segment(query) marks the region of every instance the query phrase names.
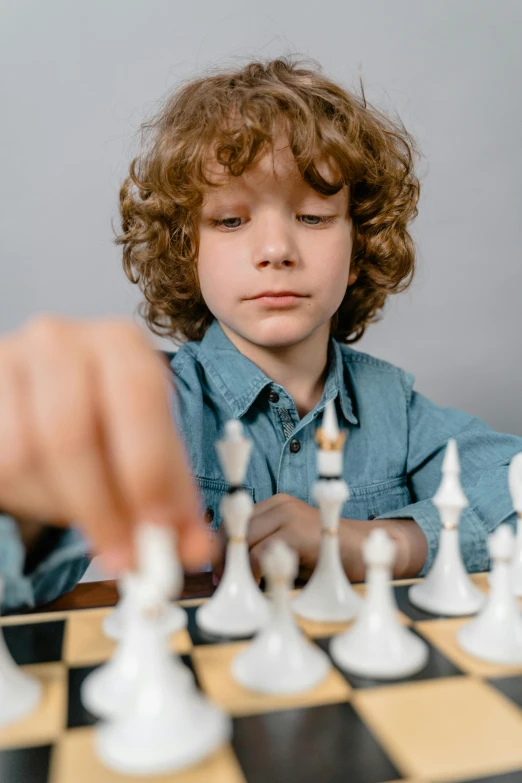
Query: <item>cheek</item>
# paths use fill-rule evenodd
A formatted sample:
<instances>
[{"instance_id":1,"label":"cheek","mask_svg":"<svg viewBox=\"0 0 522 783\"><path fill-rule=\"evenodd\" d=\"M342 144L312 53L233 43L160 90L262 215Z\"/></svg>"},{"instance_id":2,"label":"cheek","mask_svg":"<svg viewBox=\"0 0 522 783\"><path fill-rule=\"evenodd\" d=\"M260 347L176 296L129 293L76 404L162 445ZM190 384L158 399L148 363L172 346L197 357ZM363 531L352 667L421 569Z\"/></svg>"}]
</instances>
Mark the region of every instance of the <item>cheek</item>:
<instances>
[{"instance_id":1,"label":"cheek","mask_svg":"<svg viewBox=\"0 0 522 783\"><path fill-rule=\"evenodd\" d=\"M218 242L211 247L209 243L201 242L197 263L198 274L202 296L211 311L221 307L229 301L238 287L238 277L234 267L234 260L231 253L224 248L220 248Z\"/></svg>"}]
</instances>

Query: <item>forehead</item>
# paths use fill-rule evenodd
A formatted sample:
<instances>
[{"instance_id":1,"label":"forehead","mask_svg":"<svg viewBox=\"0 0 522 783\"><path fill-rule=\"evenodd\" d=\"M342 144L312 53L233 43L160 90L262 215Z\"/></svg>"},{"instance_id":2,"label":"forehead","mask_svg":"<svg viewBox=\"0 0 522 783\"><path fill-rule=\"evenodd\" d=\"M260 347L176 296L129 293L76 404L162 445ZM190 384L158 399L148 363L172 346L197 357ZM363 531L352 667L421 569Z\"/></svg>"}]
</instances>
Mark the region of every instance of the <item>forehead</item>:
<instances>
[{"instance_id":1,"label":"forehead","mask_svg":"<svg viewBox=\"0 0 522 783\"><path fill-rule=\"evenodd\" d=\"M209 188L206 200L225 192L243 193L247 194L276 188L279 190L300 191L304 193L313 193L322 198L333 198L322 196L314 190L305 181L301 175L290 147L284 138L278 138L257 161L239 176L231 176L225 166L219 163L214 157L206 162L205 169L208 177L218 188ZM339 176L334 164L324 159L319 158L314 162L320 174L326 179L332 182L336 181ZM347 189L344 187L338 196Z\"/></svg>"}]
</instances>

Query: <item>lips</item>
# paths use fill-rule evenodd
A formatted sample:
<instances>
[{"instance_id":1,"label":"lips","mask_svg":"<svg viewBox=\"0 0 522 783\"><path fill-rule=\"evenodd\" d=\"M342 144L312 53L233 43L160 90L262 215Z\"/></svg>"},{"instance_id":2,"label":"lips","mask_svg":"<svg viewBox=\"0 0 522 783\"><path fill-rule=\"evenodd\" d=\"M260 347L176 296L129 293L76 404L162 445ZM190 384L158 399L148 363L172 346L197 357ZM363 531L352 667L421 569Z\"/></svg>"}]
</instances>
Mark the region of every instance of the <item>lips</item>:
<instances>
[{"instance_id":1,"label":"lips","mask_svg":"<svg viewBox=\"0 0 522 783\"><path fill-rule=\"evenodd\" d=\"M282 297L301 297L302 295L292 291L265 291L251 298L255 299L265 297L271 298Z\"/></svg>"}]
</instances>

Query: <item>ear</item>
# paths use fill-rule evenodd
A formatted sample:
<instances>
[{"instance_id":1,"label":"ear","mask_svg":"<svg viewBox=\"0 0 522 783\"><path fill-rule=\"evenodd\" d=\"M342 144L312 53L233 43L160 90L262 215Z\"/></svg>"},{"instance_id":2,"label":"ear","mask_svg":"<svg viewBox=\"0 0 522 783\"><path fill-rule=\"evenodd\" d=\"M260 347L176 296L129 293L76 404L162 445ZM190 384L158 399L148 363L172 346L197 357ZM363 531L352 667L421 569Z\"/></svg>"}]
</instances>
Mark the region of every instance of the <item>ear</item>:
<instances>
[{"instance_id":1,"label":"ear","mask_svg":"<svg viewBox=\"0 0 522 783\"><path fill-rule=\"evenodd\" d=\"M352 285L357 281L359 274L358 270L354 269L351 269L350 271L347 285L348 287Z\"/></svg>"}]
</instances>

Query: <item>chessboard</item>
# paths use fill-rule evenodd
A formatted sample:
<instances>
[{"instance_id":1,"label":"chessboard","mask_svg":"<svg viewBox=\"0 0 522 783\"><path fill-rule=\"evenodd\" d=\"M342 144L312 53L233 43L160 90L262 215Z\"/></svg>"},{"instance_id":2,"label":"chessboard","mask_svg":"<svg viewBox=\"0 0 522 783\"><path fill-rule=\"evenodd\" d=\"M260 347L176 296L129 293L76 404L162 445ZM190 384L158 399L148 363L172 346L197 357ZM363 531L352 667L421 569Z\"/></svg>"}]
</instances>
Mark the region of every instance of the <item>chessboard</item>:
<instances>
[{"instance_id":1,"label":"chessboard","mask_svg":"<svg viewBox=\"0 0 522 783\"><path fill-rule=\"evenodd\" d=\"M249 642L204 637L195 625L195 611L202 599L179 601L188 615L188 626L171 637L171 644L195 675L198 686L233 718L233 741L198 766L175 774L143 779L151 783L383 783L390 781L485 781L507 783L522 781L522 668L488 664L463 653L456 644L456 630L469 619L434 617L414 608L408 601L409 582L393 583L401 621L429 643L429 660L423 671L401 681L377 681L351 676L333 666L328 678L311 691L296 696L259 696L235 684L229 672L231 658ZM81 706L80 687L86 675L113 655L114 645L102 632L102 620L113 609L99 608L4 617L1 621L6 642L17 664L41 680L45 694L37 710L27 718L0 730L0 783L121 783L139 780L111 772L96 759L93 746L96 719ZM329 625L300 622L304 632L327 652L330 638L348 624ZM487 593L486 574L473 576L477 585ZM364 594L364 584L355 588Z\"/></svg>"}]
</instances>

